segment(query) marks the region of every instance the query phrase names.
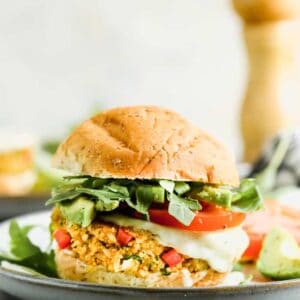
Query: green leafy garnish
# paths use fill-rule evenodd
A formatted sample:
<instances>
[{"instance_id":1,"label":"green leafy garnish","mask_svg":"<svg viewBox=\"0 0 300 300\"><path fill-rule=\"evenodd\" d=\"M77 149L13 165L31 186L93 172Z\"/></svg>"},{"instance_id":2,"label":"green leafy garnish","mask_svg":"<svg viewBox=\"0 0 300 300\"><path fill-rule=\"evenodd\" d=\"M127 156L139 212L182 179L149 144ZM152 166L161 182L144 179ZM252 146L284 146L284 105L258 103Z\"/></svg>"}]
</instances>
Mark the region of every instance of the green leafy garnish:
<instances>
[{"instance_id":1,"label":"green leafy garnish","mask_svg":"<svg viewBox=\"0 0 300 300\"><path fill-rule=\"evenodd\" d=\"M11 263L7 261L2 261L0 266L7 270L15 271L20 273L24 273L30 275L38 277L48 277L30 268L24 266L18 265L14 263Z\"/></svg>"},{"instance_id":2,"label":"green leafy garnish","mask_svg":"<svg viewBox=\"0 0 300 300\"><path fill-rule=\"evenodd\" d=\"M257 211L263 207L263 199L258 188L254 179L244 179L241 181L240 188L232 189L225 187L204 186L202 190L197 194L200 198L207 202L218 205L232 211L241 212L247 213Z\"/></svg>"},{"instance_id":3,"label":"green leafy garnish","mask_svg":"<svg viewBox=\"0 0 300 300\"><path fill-rule=\"evenodd\" d=\"M168 210L169 214L173 216L179 221L183 224L187 226L190 225L193 220L196 214L192 211L196 211L201 209L201 207L200 203L196 200L183 198L174 194L169 194L168 197L170 203L169 204L169 208Z\"/></svg>"},{"instance_id":4,"label":"green leafy garnish","mask_svg":"<svg viewBox=\"0 0 300 300\"><path fill-rule=\"evenodd\" d=\"M186 193L191 189L189 184L188 184L184 182L176 182L175 185L175 191L178 195L182 195Z\"/></svg>"},{"instance_id":5,"label":"green leafy garnish","mask_svg":"<svg viewBox=\"0 0 300 300\"><path fill-rule=\"evenodd\" d=\"M117 179L108 179L96 178L85 175L79 176L70 176L66 177L63 184L57 188L53 190L52 198L47 201L46 205L55 204L61 207L65 217L72 223L88 226L93 220L89 217L83 217L82 211L89 212L95 211L99 213L107 213L118 209L121 204L126 206L134 210L148 218L150 209L152 205L162 205L168 200L168 212L182 224L189 226L193 220L197 211L202 210L199 199L225 208L232 211L249 212L257 210L262 207L262 199L256 185L254 180L248 179L243 180L239 188L234 189L224 186L219 186L207 185L199 183L178 182L167 180L139 180ZM76 200L82 197L87 200L89 204L87 210L81 205L80 207L81 213L75 214L72 203L79 202ZM95 217L96 214L89 213L86 215ZM69 209L64 208L71 208L71 214L69 214ZM74 205L75 208L80 206Z\"/></svg>"},{"instance_id":6,"label":"green leafy garnish","mask_svg":"<svg viewBox=\"0 0 300 300\"><path fill-rule=\"evenodd\" d=\"M244 271L243 270L244 265L242 263L238 262L239 263L235 263L235 265L233 267L232 271L240 272Z\"/></svg>"},{"instance_id":7,"label":"green leafy garnish","mask_svg":"<svg viewBox=\"0 0 300 300\"><path fill-rule=\"evenodd\" d=\"M172 273L167 269L169 268L164 268L160 269L161 274L165 276L168 276Z\"/></svg>"},{"instance_id":8,"label":"green leafy garnish","mask_svg":"<svg viewBox=\"0 0 300 300\"><path fill-rule=\"evenodd\" d=\"M131 255L125 255L123 256L123 260L127 260L132 259L139 261L141 264L142 262L142 258L140 256L133 254Z\"/></svg>"},{"instance_id":9,"label":"green leafy garnish","mask_svg":"<svg viewBox=\"0 0 300 300\"><path fill-rule=\"evenodd\" d=\"M74 199L80 195L82 193L80 192L79 192L74 189L75 190L70 190L65 192L59 193L53 193L52 199L51 197L46 203L46 205L54 204L57 203L65 201Z\"/></svg>"},{"instance_id":10,"label":"green leafy garnish","mask_svg":"<svg viewBox=\"0 0 300 300\"><path fill-rule=\"evenodd\" d=\"M167 192L172 193L173 193L175 186L175 182L168 180L159 180L159 182L160 186L166 190Z\"/></svg>"},{"instance_id":11,"label":"green leafy garnish","mask_svg":"<svg viewBox=\"0 0 300 300\"><path fill-rule=\"evenodd\" d=\"M245 279L239 283L239 286L244 286L250 284L253 278L253 276L254 275L251 274L247 275Z\"/></svg>"},{"instance_id":12,"label":"green leafy garnish","mask_svg":"<svg viewBox=\"0 0 300 300\"><path fill-rule=\"evenodd\" d=\"M20 227L16 221L12 220L9 227L10 243L10 254L0 253L0 261L7 261L14 264L35 270L37 272L50 277L57 277L56 268L54 258L54 251L52 250L48 252L43 252L38 246L34 245L28 237L28 234L31 229L33 229L33 226Z\"/></svg>"},{"instance_id":13,"label":"green leafy garnish","mask_svg":"<svg viewBox=\"0 0 300 300\"><path fill-rule=\"evenodd\" d=\"M148 210L153 202L163 203L164 199L164 190L159 187L147 186L140 185L139 187L138 185L135 191L136 200L136 204L133 204L131 200L127 201L128 205L130 206L139 212L146 215L148 214Z\"/></svg>"}]
</instances>

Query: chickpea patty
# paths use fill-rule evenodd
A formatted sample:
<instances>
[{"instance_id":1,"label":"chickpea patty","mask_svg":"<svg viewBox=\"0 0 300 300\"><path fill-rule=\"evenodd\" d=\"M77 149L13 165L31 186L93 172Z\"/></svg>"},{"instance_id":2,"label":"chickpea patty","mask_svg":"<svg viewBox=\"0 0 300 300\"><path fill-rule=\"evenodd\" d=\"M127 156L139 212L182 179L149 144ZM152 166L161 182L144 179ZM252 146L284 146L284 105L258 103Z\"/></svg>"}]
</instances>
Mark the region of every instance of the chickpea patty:
<instances>
[{"instance_id":1,"label":"chickpea patty","mask_svg":"<svg viewBox=\"0 0 300 300\"><path fill-rule=\"evenodd\" d=\"M182 261L174 267L170 267L162 260L162 255L171 249L164 246L159 243L151 232L130 227L124 228L133 238L126 246L121 246L117 239L117 234L120 227L114 224L109 224L99 220L94 221L91 225L85 228L77 225L68 224L66 220L62 215L59 208L54 208L52 216L52 230L64 229L70 234L71 238L70 249L79 260L91 266L102 265L108 272L121 272L138 277L144 278L153 273L161 272L162 275L169 275L183 269L187 269L190 273L194 273L210 269L207 263L200 259L195 259L182 255Z\"/></svg>"}]
</instances>

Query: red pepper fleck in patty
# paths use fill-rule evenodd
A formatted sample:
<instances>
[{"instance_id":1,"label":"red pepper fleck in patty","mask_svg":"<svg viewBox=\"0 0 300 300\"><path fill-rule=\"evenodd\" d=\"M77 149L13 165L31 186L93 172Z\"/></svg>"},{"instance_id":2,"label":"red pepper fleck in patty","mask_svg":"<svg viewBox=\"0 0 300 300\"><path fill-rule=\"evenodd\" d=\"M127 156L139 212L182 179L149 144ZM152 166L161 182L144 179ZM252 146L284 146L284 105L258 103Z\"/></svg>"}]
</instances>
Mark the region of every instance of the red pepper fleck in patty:
<instances>
[{"instance_id":1,"label":"red pepper fleck in patty","mask_svg":"<svg viewBox=\"0 0 300 300\"><path fill-rule=\"evenodd\" d=\"M126 246L133 238L134 240L134 238L131 234L124 230L125 229L120 228L117 233L117 239L118 243L122 246Z\"/></svg>"},{"instance_id":2,"label":"red pepper fleck in patty","mask_svg":"<svg viewBox=\"0 0 300 300\"><path fill-rule=\"evenodd\" d=\"M161 257L164 262L170 267L174 267L175 266L183 261L183 257L174 249L172 249L168 251L164 253L163 253Z\"/></svg>"},{"instance_id":3,"label":"red pepper fleck in patty","mask_svg":"<svg viewBox=\"0 0 300 300\"><path fill-rule=\"evenodd\" d=\"M66 230L62 229L57 229L54 233L53 235L60 249L64 249L70 246L71 242L71 237L69 233Z\"/></svg>"}]
</instances>

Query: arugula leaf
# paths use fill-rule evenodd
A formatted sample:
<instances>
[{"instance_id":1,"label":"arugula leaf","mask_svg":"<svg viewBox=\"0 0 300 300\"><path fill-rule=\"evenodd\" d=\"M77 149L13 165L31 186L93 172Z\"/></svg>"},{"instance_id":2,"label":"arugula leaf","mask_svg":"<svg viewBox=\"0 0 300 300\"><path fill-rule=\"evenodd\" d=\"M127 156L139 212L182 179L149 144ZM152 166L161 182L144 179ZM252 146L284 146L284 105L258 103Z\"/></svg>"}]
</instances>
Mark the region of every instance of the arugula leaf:
<instances>
[{"instance_id":1,"label":"arugula leaf","mask_svg":"<svg viewBox=\"0 0 300 300\"><path fill-rule=\"evenodd\" d=\"M30 231L36 227L35 225L26 225L22 227L21 230L24 235L28 235Z\"/></svg>"},{"instance_id":2,"label":"arugula leaf","mask_svg":"<svg viewBox=\"0 0 300 300\"><path fill-rule=\"evenodd\" d=\"M109 185L104 186L105 189L106 187L106 189L115 193L118 193L124 196L125 197L129 197L130 195L127 187L126 186L122 186L113 182Z\"/></svg>"},{"instance_id":3,"label":"arugula leaf","mask_svg":"<svg viewBox=\"0 0 300 300\"><path fill-rule=\"evenodd\" d=\"M139 261L141 264L142 262L142 258L139 256L134 254L130 255L125 254L123 257L123 260L127 260L132 259Z\"/></svg>"},{"instance_id":4,"label":"arugula leaf","mask_svg":"<svg viewBox=\"0 0 300 300\"><path fill-rule=\"evenodd\" d=\"M52 277L57 277L57 273L54 258L54 252L52 249L49 253L45 252L42 252L40 248L33 244L28 237L28 233L34 226L30 226L20 227L16 221L12 220L9 227L10 243L10 251L11 255L0 253L0 261L7 261L11 263L32 269L39 273Z\"/></svg>"},{"instance_id":5,"label":"arugula leaf","mask_svg":"<svg viewBox=\"0 0 300 300\"><path fill-rule=\"evenodd\" d=\"M33 245L31 241L29 239L26 233L26 230L22 230L19 226L15 220L12 220L10 224L9 231L10 239L11 237L10 244L10 251L13 255L21 260L37 254L41 251L40 250L37 246ZM22 245L22 247L19 246Z\"/></svg>"},{"instance_id":6,"label":"arugula leaf","mask_svg":"<svg viewBox=\"0 0 300 300\"><path fill-rule=\"evenodd\" d=\"M185 198L178 196L174 194L170 194L169 198L170 200L168 201L175 201L179 202L183 205L184 205L190 209L196 211L201 209L202 208L201 205L198 200L193 199L189 198Z\"/></svg>"},{"instance_id":7,"label":"arugula leaf","mask_svg":"<svg viewBox=\"0 0 300 300\"><path fill-rule=\"evenodd\" d=\"M239 262L237 262L233 267L232 271L235 272L242 272L244 267L243 263Z\"/></svg>"},{"instance_id":8,"label":"arugula leaf","mask_svg":"<svg viewBox=\"0 0 300 300\"><path fill-rule=\"evenodd\" d=\"M202 190L197 194L200 198L207 202L221 206L228 209L232 211L241 212L247 213L257 211L263 207L263 199L254 179L243 179L241 182L240 187L236 189L232 189L225 187L204 186Z\"/></svg>"},{"instance_id":9,"label":"arugula leaf","mask_svg":"<svg viewBox=\"0 0 300 300\"><path fill-rule=\"evenodd\" d=\"M187 192L191 189L189 184L185 182L176 182L168 180L159 180L159 182L160 186L164 188L167 192L172 193L175 191L177 195L182 195Z\"/></svg>"},{"instance_id":10,"label":"arugula leaf","mask_svg":"<svg viewBox=\"0 0 300 300\"><path fill-rule=\"evenodd\" d=\"M74 199L78 197L78 196L82 193L73 189L65 192L59 193L54 192L54 196L52 196L48 201L47 200L45 205L48 206L48 205L57 203L65 201Z\"/></svg>"},{"instance_id":11,"label":"arugula leaf","mask_svg":"<svg viewBox=\"0 0 300 300\"><path fill-rule=\"evenodd\" d=\"M159 196L155 195L155 191L152 186L137 186L136 190L135 191L136 202L133 202L131 198L128 198L126 201L129 206L133 208L137 211L143 214L148 216L148 210L153 202L155 197Z\"/></svg>"},{"instance_id":12,"label":"arugula leaf","mask_svg":"<svg viewBox=\"0 0 300 300\"><path fill-rule=\"evenodd\" d=\"M101 188L108 183L109 180L107 179L102 179L98 178L100 179L90 179L84 182L83 186L86 187L90 187L95 189L99 189ZM91 186L88 185L91 183Z\"/></svg>"},{"instance_id":13,"label":"arugula leaf","mask_svg":"<svg viewBox=\"0 0 300 300\"><path fill-rule=\"evenodd\" d=\"M61 203L65 201L73 202L77 199L82 196L88 200L93 201L98 212L106 212L114 210L119 207L121 202L125 202L130 207L140 213L148 217L148 211L153 203L164 203L166 194L169 202L168 212L180 222L186 225L190 224L195 216L194 211L200 210L201 206L197 198L199 197L205 201L225 208L234 211L248 212L255 211L262 207L262 199L259 191L254 181L250 179L243 180L239 188L235 189L225 186L218 187L201 183L185 182L177 182L169 180L140 180L118 179L105 179L88 176L72 176L66 178L67 183L54 190L52 198L48 200L46 204ZM196 199L193 199L193 195L197 195Z\"/></svg>"},{"instance_id":14,"label":"arugula leaf","mask_svg":"<svg viewBox=\"0 0 300 300\"><path fill-rule=\"evenodd\" d=\"M166 190L167 192L172 193L173 193L175 186L175 182L168 180L159 180L159 182L160 186Z\"/></svg>"},{"instance_id":15,"label":"arugula leaf","mask_svg":"<svg viewBox=\"0 0 300 300\"><path fill-rule=\"evenodd\" d=\"M162 275L167 276L171 275L171 271L170 273L169 268L165 267L163 268L161 268L160 271Z\"/></svg>"},{"instance_id":16,"label":"arugula leaf","mask_svg":"<svg viewBox=\"0 0 300 300\"><path fill-rule=\"evenodd\" d=\"M23 273L34 276L39 277L48 277L38 272L31 268L26 267L13 263L6 261L8 260L3 260L0 265L5 269L8 270L17 271L15 272Z\"/></svg>"},{"instance_id":17,"label":"arugula leaf","mask_svg":"<svg viewBox=\"0 0 300 300\"><path fill-rule=\"evenodd\" d=\"M109 200L123 200L128 196L123 196L125 195L117 192L113 192L108 189L103 189L99 190L87 188L83 188L79 187L74 190L78 192L81 194L85 194L96 197L96 198L104 201Z\"/></svg>"},{"instance_id":18,"label":"arugula leaf","mask_svg":"<svg viewBox=\"0 0 300 300\"><path fill-rule=\"evenodd\" d=\"M240 188L236 191L237 193L233 200L232 210L234 211L243 212L253 212L263 208L263 198L257 185L255 179L245 179L241 181Z\"/></svg>"},{"instance_id":19,"label":"arugula leaf","mask_svg":"<svg viewBox=\"0 0 300 300\"><path fill-rule=\"evenodd\" d=\"M89 175L72 175L70 176L65 176L63 177L65 181L66 180L71 180L76 179L74 180L81 179L85 179L94 178Z\"/></svg>"},{"instance_id":20,"label":"arugula leaf","mask_svg":"<svg viewBox=\"0 0 300 300\"><path fill-rule=\"evenodd\" d=\"M185 182L176 182L175 185L175 191L178 195L182 195L189 191L191 189L189 185L190 184L188 184Z\"/></svg>"},{"instance_id":21,"label":"arugula leaf","mask_svg":"<svg viewBox=\"0 0 300 300\"><path fill-rule=\"evenodd\" d=\"M193 220L196 214L192 211L201 209L201 206L197 200L189 199L185 199L178 196L174 194L170 194L169 193L168 198L170 202L168 210L169 214L176 218L179 221L183 224L187 226L189 226Z\"/></svg>"}]
</instances>

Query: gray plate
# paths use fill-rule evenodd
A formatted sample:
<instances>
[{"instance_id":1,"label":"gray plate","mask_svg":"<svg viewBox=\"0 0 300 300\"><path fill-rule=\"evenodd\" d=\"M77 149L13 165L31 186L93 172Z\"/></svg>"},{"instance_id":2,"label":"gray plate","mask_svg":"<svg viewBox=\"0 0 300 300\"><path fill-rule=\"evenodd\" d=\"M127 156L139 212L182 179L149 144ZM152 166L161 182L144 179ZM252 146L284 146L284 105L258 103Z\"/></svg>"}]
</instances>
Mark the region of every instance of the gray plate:
<instances>
[{"instance_id":1,"label":"gray plate","mask_svg":"<svg viewBox=\"0 0 300 300\"><path fill-rule=\"evenodd\" d=\"M208 288L170 289L159 289L127 288L125 287L83 283L58 279L36 277L10 270L7 270L0 267L0 289L12 295L22 299L35 300L39 300L43 299L50 300L72 300L76 299L89 300L100 300L121 299L135 300L139 299L148 300L163 299L167 300L192 299L202 299L209 300L213 299L252 300L300 300L300 279L256 284L252 284L241 286L212 287ZM30 224L42 225L31 237L36 244L45 249L49 242L47 235L50 216L50 212L48 211L18 217L17 220L21 225ZM0 224L0 248L7 252L9 243L8 230L9 222L7 221Z\"/></svg>"},{"instance_id":2,"label":"gray plate","mask_svg":"<svg viewBox=\"0 0 300 300\"><path fill-rule=\"evenodd\" d=\"M166 300L193 299L200 299L211 300L209 299L255 300L261 299L266 300L274 299L279 300L300 300L300 280L293 280L245 286L184 289L142 289L100 285L74 282L57 279L44 279L5 270L0 267L0 288L4 291L14 296L30 300L42 300L40 299L55 300L61 299L68 300L80 299L89 300L100 300L121 299L136 300L140 299L149 300L162 299Z\"/></svg>"}]
</instances>

